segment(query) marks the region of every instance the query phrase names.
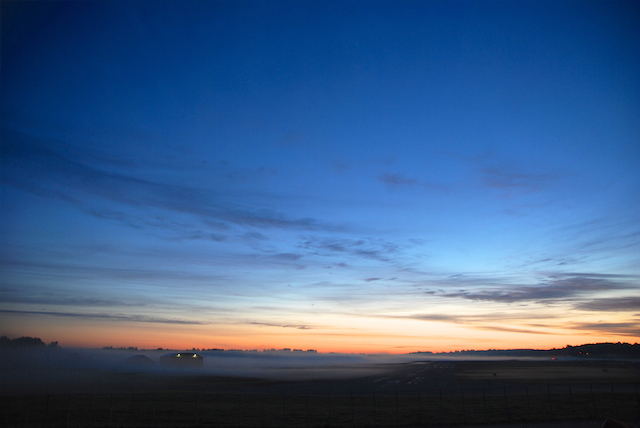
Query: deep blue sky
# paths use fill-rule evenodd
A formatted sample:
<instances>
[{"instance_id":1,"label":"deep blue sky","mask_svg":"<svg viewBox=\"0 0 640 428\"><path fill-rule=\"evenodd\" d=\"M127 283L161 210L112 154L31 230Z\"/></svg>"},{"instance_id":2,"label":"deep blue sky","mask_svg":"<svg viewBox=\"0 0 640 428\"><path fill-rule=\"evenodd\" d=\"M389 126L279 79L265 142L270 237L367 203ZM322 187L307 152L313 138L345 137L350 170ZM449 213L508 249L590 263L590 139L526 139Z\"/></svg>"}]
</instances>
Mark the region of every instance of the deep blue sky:
<instances>
[{"instance_id":1,"label":"deep blue sky","mask_svg":"<svg viewBox=\"0 0 640 428\"><path fill-rule=\"evenodd\" d=\"M0 334L32 335L76 345L242 347L300 347L347 351L385 351L558 346L598 341L638 341L640 323L640 6L633 2L15 2L2 2L1 101Z\"/></svg>"}]
</instances>

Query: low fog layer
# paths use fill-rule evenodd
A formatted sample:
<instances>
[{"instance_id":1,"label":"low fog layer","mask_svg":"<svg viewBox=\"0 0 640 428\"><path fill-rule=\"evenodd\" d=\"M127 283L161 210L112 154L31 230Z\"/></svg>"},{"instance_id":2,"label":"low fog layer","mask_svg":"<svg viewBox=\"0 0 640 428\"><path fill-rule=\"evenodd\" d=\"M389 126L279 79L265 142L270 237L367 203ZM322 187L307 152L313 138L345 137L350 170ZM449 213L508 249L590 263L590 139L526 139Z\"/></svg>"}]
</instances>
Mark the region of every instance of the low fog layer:
<instances>
[{"instance_id":1,"label":"low fog layer","mask_svg":"<svg viewBox=\"0 0 640 428\"><path fill-rule=\"evenodd\" d=\"M204 358L203 368L179 368L160 365L160 356L181 352L165 350L122 350L74 349L66 348L53 350L49 349L14 349L2 351L3 357L2 370L21 369L94 369L121 372L146 372L158 374L198 374L202 375L262 378L290 378L293 371L303 378L314 377L350 377L362 375L362 371L375 370L377 366L406 362L419 359L416 355L374 355L279 351L260 352L252 351L181 351L185 353L195 352ZM143 356L148 358L147 363L137 361L132 361L132 357ZM305 376L304 372L314 373Z\"/></svg>"},{"instance_id":2,"label":"low fog layer","mask_svg":"<svg viewBox=\"0 0 640 428\"><path fill-rule=\"evenodd\" d=\"M133 350L60 349L41 348L0 349L1 358L0 375L3 394L22 393L32 393L42 391L55 392L59 388L66 391L82 391L95 390L99 384L108 389L121 384L131 383L133 379L155 379L154 382L171 382L177 379L231 377L240 379L260 379L270 382L345 379L379 374L387 370L391 364L407 362L417 359L414 355L379 355L323 354L311 352L296 352L280 351L272 352L212 351L196 352L204 358L202 368L189 368L169 367L160 364L160 356L180 351L156 350L143 351ZM147 358L131 358L142 355Z\"/></svg>"},{"instance_id":3,"label":"low fog layer","mask_svg":"<svg viewBox=\"0 0 640 428\"><path fill-rule=\"evenodd\" d=\"M40 347L0 347L0 385L2 394L58 394L140 392L162 390L188 390L205 392L251 390L259 392L276 389L287 392L292 390L337 389L360 390L410 388L451 388L456 379L457 366L462 361L525 360L545 364L560 360L582 362L592 358L580 351L576 352L584 358L577 358L571 354L574 348L548 351L501 351L493 355L485 351L467 353L437 354L376 355L278 351L263 352L251 351L197 351L203 358L203 366L195 368L160 365L161 356L180 352L189 359L192 351L116 349L76 349L39 346ZM610 345L585 345L576 349L606 347Z\"/></svg>"}]
</instances>

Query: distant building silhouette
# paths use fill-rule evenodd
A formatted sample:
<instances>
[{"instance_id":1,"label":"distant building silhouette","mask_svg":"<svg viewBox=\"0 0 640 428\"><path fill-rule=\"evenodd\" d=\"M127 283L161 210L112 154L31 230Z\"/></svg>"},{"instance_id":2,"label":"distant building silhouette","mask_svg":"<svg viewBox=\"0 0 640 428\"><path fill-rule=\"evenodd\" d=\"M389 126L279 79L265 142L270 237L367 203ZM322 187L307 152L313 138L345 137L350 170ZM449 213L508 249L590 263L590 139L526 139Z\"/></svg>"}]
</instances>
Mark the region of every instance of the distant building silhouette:
<instances>
[{"instance_id":1,"label":"distant building silhouette","mask_svg":"<svg viewBox=\"0 0 640 428\"><path fill-rule=\"evenodd\" d=\"M166 366L179 367L199 368L203 367L203 357L195 353L191 352L182 352L178 353L172 353L166 354L160 357L160 365Z\"/></svg>"},{"instance_id":2,"label":"distant building silhouette","mask_svg":"<svg viewBox=\"0 0 640 428\"><path fill-rule=\"evenodd\" d=\"M152 366L156 364L151 360L151 359L144 355L134 355L136 356L129 357L125 362L130 365L139 366Z\"/></svg>"}]
</instances>

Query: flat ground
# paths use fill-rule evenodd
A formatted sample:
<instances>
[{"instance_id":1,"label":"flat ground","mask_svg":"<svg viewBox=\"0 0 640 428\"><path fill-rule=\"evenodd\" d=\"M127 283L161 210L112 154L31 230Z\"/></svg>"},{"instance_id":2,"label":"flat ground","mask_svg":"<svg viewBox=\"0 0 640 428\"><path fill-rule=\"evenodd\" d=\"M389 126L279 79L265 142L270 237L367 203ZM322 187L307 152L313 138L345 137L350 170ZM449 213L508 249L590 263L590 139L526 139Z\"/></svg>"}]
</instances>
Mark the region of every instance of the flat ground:
<instances>
[{"instance_id":1,"label":"flat ground","mask_svg":"<svg viewBox=\"0 0 640 428\"><path fill-rule=\"evenodd\" d=\"M640 417L640 372L638 363L608 361L552 361L510 360L506 361L416 361L396 364L346 365L312 369L311 374L298 367L281 379L274 377L213 376L197 369L166 372L155 366L154 370L38 367L4 368L0 373L2 392L0 411L5 419L1 426L94 427L200 426L235 427L392 427L445 426L499 428L598 428L605 418L616 418L635 423Z\"/></svg>"},{"instance_id":2,"label":"flat ground","mask_svg":"<svg viewBox=\"0 0 640 428\"><path fill-rule=\"evenodd\" d=\"M460 362L456 363L456 379L477 382L496 381L514 383L536 384L545 383L555 384L560 383L636 383L640 382L640 371L638 365L627 362L604 361L492 361Z\"/></svg>"},{"instance_id":3,"label":"flat ground","mask_svg":"<svg viewBox=\"0 0 640 428\"><path fill-rule=\"evenodd\" d=\"M153 370L124 367L113 369L58 367L4 367L0 372L0 393L4 395L45 394L113 393L140 393L164 390L216 393L221 392L260 394L265 393L311 394L320 393L342 394L347 392L360 394L373 392L386 393L394 391L406 392L514 387L529 385L604 384L640 384L640 363L609 361L556 361L504 360L500 361L419 361L391 364L363 364L313 368L280 369L266 377L236 376L217 376L195 369L176 371L164 371L157 367Z\"/></svg>"}]
</instances>

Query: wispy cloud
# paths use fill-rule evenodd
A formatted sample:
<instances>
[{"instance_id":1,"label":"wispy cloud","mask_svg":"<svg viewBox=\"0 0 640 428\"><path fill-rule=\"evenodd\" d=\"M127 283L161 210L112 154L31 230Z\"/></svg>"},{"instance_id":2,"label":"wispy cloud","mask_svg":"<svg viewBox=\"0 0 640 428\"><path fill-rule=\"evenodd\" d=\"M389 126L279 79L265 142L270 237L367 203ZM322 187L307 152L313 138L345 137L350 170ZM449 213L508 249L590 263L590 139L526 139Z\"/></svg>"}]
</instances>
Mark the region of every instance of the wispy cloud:
<instances>
[{"instance_id":1,"label":"wispy cloud","mask_svg":"<svg viewBox=\"0 0 640 428\"><path fill-rule=\"evenodd\" d=\"M447 187L443 185L435 183L421 181L414 178L410 178L398 173L384 173L377 177L380 182L389 188L395 189L402 187L418 187L426 189L437 190L447 190Z\"/></svg>"},{"instance_id":2,"label":"wispy cloud","mask_svg":"<svg viewBox=\"0 0 640 428\"><path fill-rule=\"evenodd\" d=\"M263 326L274 327L287 328L291 328L303 330L307 330L311 329L316 328L308 324L279 324L275 323L257 322L248 322L247 324Z\"/></svg>"},{"instance_id":3,"label":"wispy cloud","mask_svg":"<svg viewBox=\"0 0 640 428\"><path fill-rule=\"evenodd\" d=\"M590 323L576 323L570 326L571 328L579 330L596 331L600 333L612 334L625 336L638 337L640 336L640 322L594 322Z\"/></svg>"},{"instance_id":4,"label":"wispy cloud","mask_svg":"<svg viewBox=\"0 0 640 428\"><path fill-rule=\"evenodd\" d=\"M448 314L443 314L433 313L431 314L419 313L403 316L391 316L385 315L382 317L389 318L401 318L418 320L425 321L432 321L455 322L461 322L463 321L460 315Z\"/></svg>"},{"instance_id":5,"label":"wispy cloud","mask_svg":"<svg viewBox=\"0 0 640 428\"><path fill-rule=\"evenodd\" d=\"M547 302L561 299L574 298L587 294L600 291L623 290L633 288L631 284L619 280L619 278L594 274L556 274L546 281L538 285L532 286L509 285L505 284L498 287L479 289L470 289L443 293L442 297L459 298L477 301L490 301L510 303L530 301L541 302Z\"/></svg>"},{"instance_id":6,"label":"wispy cloud","mask_svg":"<svg viewBox=\"0 0 640 428\"><path fill-rule=\"evenodd\" d=\"M339 254L348 254L354 256L382 261L390 261L392 255L396 254L400 251L400 247L396 244L381 239L365 238L360 239L342 238L330 238L308 237L303 239L298 245L299 248L311 251L314 254L324 256Z\"/></svg>"},{"instance_id":7,"label":"wispy cloud","mask_svg":"<svg viewBox=\"0 0 640 428\"><path fill-rule=\"evenodd\" d=\"M279 253L272 256L271 255L272 258L281 260L286 261L296 261L303 257L303 255L302 254L290 253Z\"/></svg>"},{"instance_id":8,"label":"wispy cloud","mask_svg":"<svg viewBox=\"0 0 640 428\"><path fill-rule=\"evenodd\" d=\"M148 323L176 324L181 325L203 325L210 324L207 322L196 321L180 319L174 319L140 315L120 315L116 314L84 313L68 312L46 311L11 310L6 309L0 309L0 313L10 314L35 316L39 315L44 316L69 317L74 318L91 319L117 321Z\"/></svg>"},{"instance_id":9,"label":"wispy cloud","mask_svg":"<svg viewBox=\"0 0 640 428\"><path fill-rule=\"evenodd\" d=\"M162 268L128 268L88 266L78 264L45 262L14 259L1 259L0 264L5 272L9 271L29 269L32 272L42 271L50 275L62 275L77 278L81 277L86 278L105 278L121 280L176 280L205 281L210 282L225 279L225 277L214 273L209 273L205 274L182 270Z\"/></svg>"},{"instance_id":10,"label":"wispy cloud","mask_svg":"<svg viewBox=\"0 0 640 428\"><path fill-rule=\"evenodd\" d=\"M341 174L348 170L352 168L352 167L349 163L340 161L334 161L332 164L332 168L336 171Z\"/></svg>"},{"instance_id":11,"label":"wispy cloud","mask_svg":"<svg viewBox=\"0 0 640 428\"><path fill-rule=\"evenodd\" d=\"M391 187L402 186L412 186L418 184L418 182L416 179L404 177L403 175L395 173L385 173L378 177L382 183Z\"/></svg>"},{"instance_id":12,"label":"wispy cloud","mask_svg":"<svg viewBox=\"0 0 640 428\"><path fill-rule=\"evenodd\" d=\"M497 331L511 333L518 333L533 334L540 335L538 334L550 335L559 334L557 333L548 331L527 329L510 327L495 325L476 325L472 328L483 330Z\"/></svg>"},{"instance_id":13,"label":"wispy cloud","mask_svg":"<svg viewBox=\"0 0 640 428\"><path fill-rule=\"evenodd\" d=\"M378 316L384 318L389 318L410 319L424 321L444 322L471 325L480 325L488 323L503 323L507 321L511 322L526 323L530 326L543 327L548 327L544 324L534 325L530 322L535 319L546 320L553 319L553 315L547 314L538 314L505 312L497 312L493 309L490 313L481 312L469 315L466 311L453 313L446 313L438 312L435 308L433 312L428 313L420 312L413 313L406 315L392 315L384 314Z\"/></svg>"},{"instance_id":14,"label":"wispy cloud","mask_svg":"<svg viewBox=\"0 0 640 428\"><path fill-rule=\"evenodd\" d=\"M16 292L12 289L3 289L3 303L18 304L43 305L62 306L95 307L144 307L149 305L144 302L135 301L137 302L95 297L76 297L69 295L62 295L50 290L34 295L31 289L29 293Z\"/></svg>"},{"instance_id":15,"label":"wispy cloud","mask_svg":"<svg viewBox=\"0 0 640 428\"><path fill-rule=\"evenodd\" d=\"M469 156L451 152L441 152L443 156L462 162L475 173L477 178L476 187L500 191L500 195L505 198L523 194L531 194L547 189L563 177L563 173L553 171L533 172L526 168L513 162L506 161L494 150L490 149L481 154Z\"/></svg>"},{"instance_id":16,"label":"wispy cloud","mask_svg":"<svg viewBox=\"0 0 640 428\"><path fill-rule=\"evenodd\" d=\"M475 315L461 314L423 313L416 313L408 315L378 315L377 318L400 319L407 319L431 322L439 322L455 324L478 330L498 331L511 333L540 334L549 335L558 333L553 332L553 327L546 325L539 325L537 329L525 328L535 326L530 323L532 317L527 316L521 319L513 314L485 313ZM511 324L521 326L517 327L510 326ZM546 329L541 331L540 327ZM548 314L544 319L549 318Z\"/></svg>"},{"instance_id":17,"label":"wispy cloud","mask_svg":"<svg viewBox=\"0 0 640 428\"><path fill-rule=\"evenodd\" d=\"M189 214L200 218L203 227L212 221L250 227L307 230L343 230L344 226L333 225L311 218L292 218L266 207L248 209L244 206L252 204L239 198L237 194L211 189L206 189L166 183L137 177L130 173L115 171L113 162L103 168L88 164L79 158L52 148L60 146L56 142L42 141L38 138L2 128L3 143L2 152L3 169L0 173L0 180L5 184L46 197L54 197L74 204L88 213L99 217L115 219L130 225L141 225L140 216L123 209L114 209L113 202L135 210L158 209L179 214ZM172 221L160 216L152 217L142 224L172 229ZM110 201L108 208L100 200ZM90 204L87 200L87 196L93 197ZM212 237L206 233L202 233L202 237ZM120 164L115 169L123 169Z\"/></svg>"},{"instance_id":18,"label":"wispy cloud","mask_svg":"<svg viewBox=\"0 0 640 428\"><path fill-rule=\"evenodd\" d=\"M629 297L613 298L600 298L577 303L574 308L589 311L636 311L640 310L640 297L628 296Z\"/></svg>"},{"instance_id":19,"label":"wispy cloud","mask_svg":"<svg viewBox=\"0 0 640 428\"><path fill-rule=\"evenodd\" d=\"M533 192L541 190L546 187L552 182L557 179L556 175L549 173L535 174L519 172L515 172L495 167L485 167L480 169L482 187L505 190L508 189L519 189L528 192Z\"/></svg>"}]
</instances>

